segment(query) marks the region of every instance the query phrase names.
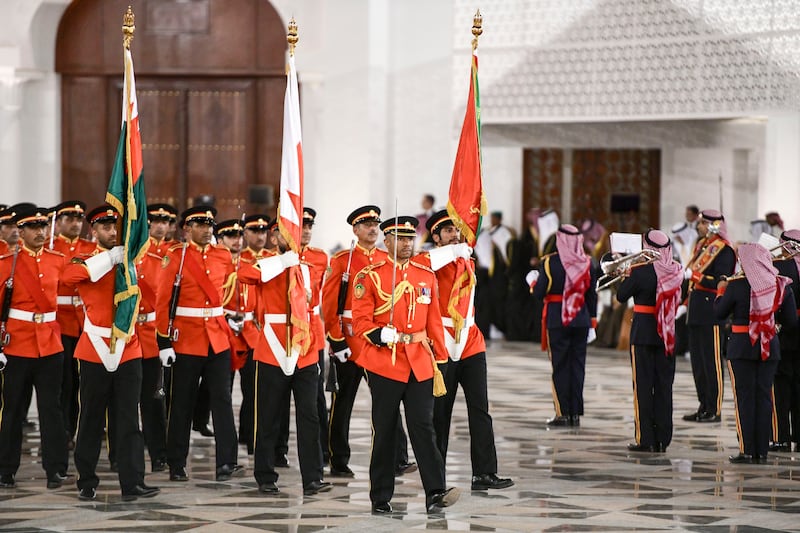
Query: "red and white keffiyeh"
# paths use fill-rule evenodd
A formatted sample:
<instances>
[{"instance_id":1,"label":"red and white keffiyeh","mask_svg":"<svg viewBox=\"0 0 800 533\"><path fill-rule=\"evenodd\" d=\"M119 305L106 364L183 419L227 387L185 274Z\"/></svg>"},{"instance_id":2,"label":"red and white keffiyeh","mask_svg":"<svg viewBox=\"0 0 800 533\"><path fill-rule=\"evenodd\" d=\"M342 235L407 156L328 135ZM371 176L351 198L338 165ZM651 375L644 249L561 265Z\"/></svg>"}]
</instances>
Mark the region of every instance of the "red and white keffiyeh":
<instances>
[{"instance_id":1,"label":"red and white keffiyeh","mask_svg":"<svg viewBox=\"0 0 800 533\"><path fill-rule=\"evenodd\" d=\"M575 318L584 304L586 291L591 283L590 266L590 261L584 250L583 243L583 237L580 231L573 225L563 224L556 234L556 246L560 260L566 272L562 304L562 325L567 326Z\"/></svg>"},{"instance_id":2,"label":"red and white keffiyeh","mask_svg":"<svg viewBox=\"0 0 800 533\"><path fill-rule=\"evenodd\" d=\"M666 355L670 355L674 352L675 340L675 313L680 302L683 267L673 259L670 239L665 233L658 230L649 230L644 237L644 248L657 251L661 255L653 263L657 278L656 299L656 313L657 331L664 343Z\"/></svg>"}]
</instances>

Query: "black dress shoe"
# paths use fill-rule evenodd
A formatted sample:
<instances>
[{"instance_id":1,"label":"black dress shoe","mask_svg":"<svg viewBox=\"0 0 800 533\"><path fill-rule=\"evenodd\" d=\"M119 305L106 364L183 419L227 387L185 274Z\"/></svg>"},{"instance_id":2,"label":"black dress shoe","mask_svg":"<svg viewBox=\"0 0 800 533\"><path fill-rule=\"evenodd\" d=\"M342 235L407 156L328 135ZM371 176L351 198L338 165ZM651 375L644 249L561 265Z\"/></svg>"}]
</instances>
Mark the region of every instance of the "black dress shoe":
<instances>
[{"instance_id":1,"label":"black dress shoe","mask_svg":"<svg viewBox=\"0 0 800 533\"><path fill-rule=\"evenodd\" d=\"M79 493L78 498L83 501L88 501L95 500L96 496L96 489L93 487L85 487L80 489Z\"/></svg>"},{"instance_id":2,"label":"black dress shoe","mask_svg":"<svg viewBox=\"0 0 800 533\"><path fill-rule=\"evenodd\" d=\"M566 427L570 426L570 418L566 416L557 416L547 420L546 425L549 427Z\"/></svg>"},{"instance_id":3,"label":"black dress shoe","mask_svg":"<svg viewBox=\"0 0 800 533\"><path fill-rule=\"evenodd\" d=\"M703 423L720 422L722 417L713 413L700 413L697 418L697 421Z\"/></svg>"},{"instance_id":4,"label":"black dress shoe","mask_svg":"<svg viewBox=\"0 0 800 533\"><path fill-rule=\"evenodd\" d=\"M226 464L221 466L216 469L216 481L226 481L230 479L235 476L244 475L244 468L242 465L234 464Z\"/></svg>"},{"instance_id":5,"label":"black dress shoe","mask_svg":"<svg viewBox=\"0 0 800 533\"><path fill-rule=\"evenodd\" d=\"M189 479L188 475L184 467L176 467L174 468L170 468L170 481L174 481L183 482L190 480Z\"/></svg>"},{"instance_id":6,"label":"black dress shoe","mask_svg":"<svg viewBox=\"0 0 800 533\"><path fill-rule=\"evenodd\" d=\"M699 409L698 411L684 415L683 415L682 419L685 421L695 422L699 420L698 419L700 413Z\"/></svg>"},{"instance_id":7,"label":"black dress shoe","mask_svg":"<svg viewBox=\"0 0 800 533\"><path fill-rule=\"evenodd\" d=\"M646 445L634 443L629 443L627 446L628 451L637 452L652 453L656 451L655 447L652 445Z\"/></svg>"},{"instance_id":8,"label":"black dress shoe","mask_svg":"<svg viewBox=\"0 0 800 533\"><path fill-rule=\"evenodd\" d=\"M765 454L758 454L753 456L753 463L758 464L767 464L768 462L768 456Z\"/></svg>"},{"instance_id":9,"label":"black dress shoe","mask_svg":"<svg viewBox=\"0 0 800 533\"><path fill-rule=\"evenodd\" d=\"M667 447L665 444L661 443L656 443L656 445L654 445L654 451L657 453L664 453L667 451Z\"/></svg>"},{"instance_id":10,"label":"black dress shoe","mask_svg":"<svg viewBox=\"0 0 800 533\"><path fill-rule=\"evenodd\" d=\"M388 502L381 502L377 503L372 503L372 514L390 514L393 510L391 504Z\"/></svg>"},{"instance_id":11,"label":"black dress shoe","mask_svg":"<svg viewBox=\"0 0 800 533\"><path fill-rule=\"evenodd\" d=\"M289 468L290 466L287 456L284 454L280 454L275 456L275 462L274 466L280 468Z\"/></svg>"},{"instance_id":12,"label":"black dress shoe","mask_svg":"<svg viewBox=\"0 0 800 533\"><path fill-rule=\"evenodd\" d=\"M15 475L13 474L2 474L0 477L0 488L16 488Z\"/></svg>"},{"instance_id":13,"label":"black dress shoe","mask_svg":"<svg viewBox=\"0 0 800 533\"><path fill-rule=\"evenodd\" d=\"M769 445L769 451L774 452L791 452L791 442L774 442Z\"/></svg>"},{"instance_id":14,"label":"black dress shoe","mask_svg":"<svg viewBox=\"0 0 800 533\"><path fill-rule=\"evenodd\" d=\"M267 494L275 494L279 493L279 489L275 482L268 482L266 483L260 484L258 488L259 492Z\"/></svg>"},{"instance_id":15,"label":"black dress shoe","mask_svg":"<svg viewBox=\"0 0 800 533\"><path fill-rule=\"evenodd\" d=\"M140 497L145 498L153 497L160 493L160 489L157 487L152 487L144 485L138 485L130 489L122 492L121 501L133 501Z\"/></svg>"},{"instance_id":16,"label":"black dress shoe","mask_svg":"<svg viewBox=\"0 0 800 533\"><path fill-rule=\"evenodd\" d=\"M62 486L63 482L66 478L66 476L62 478L58 473L47 476L47 481L46 485L48 489L57 489Z\"/></svg>"},{"instance_id":17,"label":"black dress shoe","mask_svg":"<svg viewBox=\"0 0 800 533\"><path fill-rule=\"evenodd\" d=\"M753 459L752 455L741 453L735 456L729 456L729 462L733 464L753 464Z\"/></svg>"},{"instance_id":18,"label":"black dress shoe","mask_svg":"<svg viewBox=\"0 0 800 533\"><path fill-rule=\"evenodd\" d=\"M433 493L428 499L426 503L426 508L428 513L435 513L440 512L442 508L448 507L454 504L459 499L460 493L458 488L453 487L446 490Z\"/></svg>"},{"instance_id":19,"label":"black dress shoe","mask_svg":"<svg viewBox=\"0 0 800 533\"><path fill-rule=\"evenodd\" d=\"M164 459L157 459L152 461L151 466L151 472L161 472L166 470L167 466L166 460Z\"/></svg>"},{"instance_id":20,"label":"black dress shoe","mask_svg":"<svg viewBox=\"0 0 800 533\"><path fill-rule=\"evenodd\" d=\"M415 472L419 468L415 462L405 462L397 465L395 471L395 477L401 476L407 473Z\"/></svg>"},{"instance_id":21,"label":"black dress shoe","mask_svg":"<svg viewBox=\"0 0 800 533\"><path fill-rule=\"evenodd\" d=\"M514 482L509 478L500 478L494 473L489 474L485 474L474 476L472 477L471 486L471 490L504 489L513 486Z\"/></svg>"},{"instance_id":22,"label":"black dress shoe","mask_svg":"<svg viewBox=\"0 0 800 533\"><path fill-rule=\"evenodd\" d=\"M569 418L569 426L575 427L579 427L580 425L580 416L578 415L570 415Z\"/></svg>"},{"instance_id":23,"label":"black dress shoe","mask_svg":"<svg viewBox=\"0 0 800 533\"><path fill-rule=\"evenodd\" d=\"M332 484L328 482L320 481L311 481L308 485L304 486L303 490L303 494L307 496L314 495L321 492L329 492L332 488Z\"/></svg>"},{"instance_id":24,"label":"black dress shoe","mask_svg":"<svg viewBox=\"0 0 800 533\"><path fill-rule=\"evenodd\" d=\"M355 475L353 471L347 466L345 466L342 468L336 468L331 465L330 472L330 476L332 477L353 478Z\"/></svg>"},{"instance_id":25,"label":"black dress shoe","mask_svg":"<svg viewBox=\"0 0 800 533\"><path fill-rule=\"evenodd\" d=\"M214 437L214 431L210 428L208 424L197 424L193 426L193 430L199 432L202 436L207 437Z\"/></svg>"}]
</instances>

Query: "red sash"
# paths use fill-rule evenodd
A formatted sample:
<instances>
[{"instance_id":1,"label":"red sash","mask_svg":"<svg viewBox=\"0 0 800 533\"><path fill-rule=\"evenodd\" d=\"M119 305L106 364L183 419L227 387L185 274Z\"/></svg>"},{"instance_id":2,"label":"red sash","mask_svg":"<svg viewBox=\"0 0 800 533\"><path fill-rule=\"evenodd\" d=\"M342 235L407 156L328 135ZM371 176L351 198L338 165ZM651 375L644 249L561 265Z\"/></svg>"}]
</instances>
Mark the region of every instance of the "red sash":
<instances>
[{"instance_id":1,"label":"red sash","mask_svg":"<svg viewBox=\"0 0 800 533\"><path fill-rule=\"evenodd\" d=\"M33 299L39 313L54 312L57 306L53 305L56 302L49 302L43 292L39 278L33 275L32 271L28 267L23 261L18 261L16 267L16 276L21 285L25 286L27 291ZM57 321L45 322L53 330L55 334L60 336L60 328Z\"/></svg>"},{"instance_id":2,"label":"red sash","mask_svg":"<svg viewBox=\"0 0 800 533\"><path fill-rule=\"evenodd\" d=\"M550 294L545 296L544 301L544 306L542 314L541 331L541 347L545 352L548 348L547 321L547 311L550 303L563 302L563 295L557 294Z\"/></svg>"}]
</instances>

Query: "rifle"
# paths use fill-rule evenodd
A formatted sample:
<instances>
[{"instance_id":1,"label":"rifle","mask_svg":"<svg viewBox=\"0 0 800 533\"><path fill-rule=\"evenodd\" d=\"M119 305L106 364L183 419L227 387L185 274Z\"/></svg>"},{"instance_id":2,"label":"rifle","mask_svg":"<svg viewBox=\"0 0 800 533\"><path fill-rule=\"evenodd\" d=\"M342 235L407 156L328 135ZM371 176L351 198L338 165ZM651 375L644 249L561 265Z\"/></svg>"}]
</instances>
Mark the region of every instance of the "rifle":
<instances>
[{"instance_id":1,"label":"rifle","mask_svg":"<svg viewBox=\"0 0 800 533\"><path fill-rule=\"evenodd\" d=\"M11 273L8 279L5 283L6 288L0 311L0 352L2 352L2 348L6 346L10 340L10 335L7 331L7 322L11 306L14 284L14 276L19 250L17 249L14 253L12 263Z\"/></svg>"},{"instance_id":2,"label":"rifle","mask_svg":"<svg viewBox=\"0 0 800 533\"><path fill-rule=\"evenodd\" d=\"M178 340L179 332L174 326L174 320L176 315L180 293L182 278L182 271L184 264L188 243L184 243L182 248L181 259L178 271L176 274L172 289L172 291L169 306L169 318L167 335L173 342Z\"/></svg>"},{"instance_id":3,"label":"rifle","mask_svg":"<svg viewBox=\"0 0 800 533\"><path fill-rule=\"evenodd\" d=\"M347 266L346 270L342 274L337 301L337 312L340 328L343 332L343 322L342 322L344 310L346 303L346 297L349 286L350 270L353 253L356 242L356 240L352 239L350 247Z\"/></svg>"}]
</instances>

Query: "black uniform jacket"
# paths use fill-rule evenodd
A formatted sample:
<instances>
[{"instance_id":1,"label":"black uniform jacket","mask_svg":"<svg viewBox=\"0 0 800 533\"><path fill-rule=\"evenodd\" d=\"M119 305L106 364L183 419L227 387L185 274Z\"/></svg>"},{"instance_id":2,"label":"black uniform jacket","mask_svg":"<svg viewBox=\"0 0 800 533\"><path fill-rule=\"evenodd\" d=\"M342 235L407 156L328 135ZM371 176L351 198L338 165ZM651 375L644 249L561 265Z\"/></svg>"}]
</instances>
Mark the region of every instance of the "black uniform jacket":
<instances>
[{"instance_id":1,"label":"black uniform jacket","mask_svg":"<svg viewBox=\"0 0 800 533\"><path fill-rule=\"evenodd\" d=\"M618 301L624 304L629 298L634 297L634 304L654 307L656 303L657 276L653 264L646 264L642 265L636 265L631 269L630 276L623 280L618 287L616 297ZM638 345L663 346L663 341L657 331L656 314L635 312L634 314L630 336L630 343Z\"/></svg>"},{"instance_id":2,"label":"black uniform jacket","mask_svg":"<svg viewBox=\"0 0 800 533\"><path fill-rule=\"evenodd\" d=\"M688 304L687 325L711 325L719 323L714 314L714 302L717 285L723 276L731 276L735 270L736 262L736 254L730 246L726 245L714 258L703 273L702 279L696 283L688 298ZM721 244L721 240L714 243Z\"/></svg>"},{"instance_id":3,"label":"black uniform jacket","mask_svg":"<svg viewBox=\"0 0 800 533\"><path fill-rule=\"evenodd\" d=\"M539 277L533 291L535 297L543 300L546 295L563 295L566 274L558 254L555 253L544 257L539 269ZM567 327L577 327L588 328L592 326L592 319L596 318L597 300L596 286L597 274L590 264L590 274L591 278L589 286L586 292L584 305L572 321ZM563 327L561 316L562 302L552 302L547 305L547 328L554 328Z\"/></svg>"},{"instance_id":4,"label":"black uniform jacket","mask_svg":"<svg viewBox=\"0 0 800 533\"><path fill-rule=\"evenodd\" d=\"M732 325L749 325L750 299L750 285L745 277L730 281L724 294L715 300L714 309L717 320L722 320L732 315ZM727 346L727 358L757 360L761 358L759 342L752 344L748 333L732 333ZM776 315L776 320L780 319L782 326L791 327L796 327L797 323L796 305L793 292L787 288L783 301ZM780 344L777 334L770 343L770 360L780 359Z\"/></svg>"},{"instance_id":5,"label":"black uniform jacket","mask_svg":"<svg viewBox=\"0 0 800 533\"><path fill-rule=\"evenodd\" d=\"M792 284L786 290L790 289L794 296L796 304L800 305L800 276L794 258L790 258L776 261L773 264L777 269L780 275L788 277L792 280ZM800 327L793 327L789 326L784 317L779 315L777 319L786 324L780 329L779 336L781 349L785 351L787 350L796 351L800 350Z\"/></svg>"}]
</instances>

